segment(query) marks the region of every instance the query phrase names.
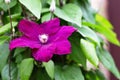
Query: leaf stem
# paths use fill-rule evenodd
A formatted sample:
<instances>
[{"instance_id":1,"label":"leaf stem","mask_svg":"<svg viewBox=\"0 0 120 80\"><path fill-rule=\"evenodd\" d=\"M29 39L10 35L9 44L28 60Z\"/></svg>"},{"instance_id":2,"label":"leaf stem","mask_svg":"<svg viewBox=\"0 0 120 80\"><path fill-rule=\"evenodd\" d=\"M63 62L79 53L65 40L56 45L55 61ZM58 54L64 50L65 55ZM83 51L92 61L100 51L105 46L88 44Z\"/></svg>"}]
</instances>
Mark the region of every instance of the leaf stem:
<instances>
[{"instance_id":1,"label":"leaf stem","mask_svg":"<svg viewBox=\"0 0 120 80\"><path fill-rule=\"evenodd\" d=\"M12 37L11 40L15 38L14 37L15 33L14 34L15 31L13 26L12 25L12 20L11 13L9 5L9 3L7 4L8 6L8 12L10 19L10 24ZM11 59L12 55L10 54L13 52L10 52L8 60L9 68L9 80L13 80L11 78Z\"/></svg>"},{"instance_id":2,"label":"leaf stem","mask_svg":"<svg viewBox=\"0 0 120 80\"><path fill-rule=\"evenodd\" d=\"M11 53L10 51L8 63L9 63L9 80L13 80L11 78Z\"/></svg>"},{"instance_id":3,"label":"leaf stem","mask_svg":"<svg viewBox=\"0 0 120 80\"><path fill-rule=\"evenodd\" d=\"M26 13L25 7L21 4L20 3L21 6L23 15L25 19L28 19L28 17Z\"/></svg>"},{"instance_id":4,"label":"leaf stem","mask_svg":"<svg viewBox=\"0 0 120 80\"><path fill-rule=\"evenodd\" d=\"M50 20L54 19L53 18L53 12L51 12L51 15Z\"/></svg>"},{"instance_id":5,"label":"leaf stem","mask_svg":"<svg viewBox=\"0 0 120 80\"><path fill-rule=\"evenodd\" d=\"M61 8L63 5L63 0L59 0L59 4Z\"/></svg>"},{"instance_id":6,"label":"leaf stem","mask_svg":"<svg viewBox=\"0 0 120 80\"><path fill-rule=\"evenodd\" d=\"M14 39L14 38L15 32L14 34L15 31L13 26L12 25L12 18L10 9L9 4L8 2L8 11L10 19L10 23L12 36L12 39Z\"/></svg>"}]
</instances>

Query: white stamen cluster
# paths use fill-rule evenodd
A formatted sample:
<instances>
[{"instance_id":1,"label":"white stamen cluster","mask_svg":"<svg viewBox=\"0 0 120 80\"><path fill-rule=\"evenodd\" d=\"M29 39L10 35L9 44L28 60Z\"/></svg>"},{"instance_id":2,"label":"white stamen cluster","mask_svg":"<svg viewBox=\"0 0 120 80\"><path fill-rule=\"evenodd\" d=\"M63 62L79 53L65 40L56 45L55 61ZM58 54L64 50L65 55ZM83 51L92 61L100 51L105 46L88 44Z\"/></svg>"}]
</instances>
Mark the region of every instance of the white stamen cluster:
<instances>
[{"instance_id":1,"label":"white stamen cluster","mask_svg":"<svg viewBox=\"0 0 120 80\"><path fill-rule=\"evenodd\" d=\"M48 39L48 35L46 34L42 34L38 36L41 43L47 43Z\"/></svg>"}]
</instances>

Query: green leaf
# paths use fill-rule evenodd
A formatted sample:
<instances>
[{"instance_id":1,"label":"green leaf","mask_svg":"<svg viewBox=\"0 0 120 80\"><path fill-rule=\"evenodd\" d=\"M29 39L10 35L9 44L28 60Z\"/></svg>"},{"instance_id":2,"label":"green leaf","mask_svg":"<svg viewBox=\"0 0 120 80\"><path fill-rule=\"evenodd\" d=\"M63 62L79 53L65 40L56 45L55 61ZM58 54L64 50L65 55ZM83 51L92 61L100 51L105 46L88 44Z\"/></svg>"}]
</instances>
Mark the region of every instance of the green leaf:
<instances>
[{"instance_id":1,"label":"green leaf","mask_svg":"<svg viewBox=\"0 0 120 80\"><path fill-rule=\"evenodd\" d=\"M0 0L0 3L4 2L2 1L4 0Z\"/></svg>"},{"instance_id":2,"label":"green leaf","mask_svg":"<svg viewBox=\"0 0 120 80\"><path fill-rule=\"evenodd\" d=\"M97 49L98 56L103 65L109 70L119 79L120 79L120 74L118 70L112 57L108 51L104 49Z\"/></svg>"},{"instance_id":3,"label":"green leaf","mask_svg":"<svg viewBox=\"0 0 120 80\"><path fill-rule=\"evenodd\" d=\"M21 63L19 68L20 74L20 76L21 80L29 80L30 77L34 66L33 63L34 60L31 58L26 58L28 59L24 59Z\"/></svg>"},{"instance_id":4,"label":"green leaf","mask_svg":"<svg viewBox=\"0 0 120 80\"><path fill-rule=\"evenodd\" d=\"M83 39L81 39L80 44L81 50L82 48L83 53L90 62L96 67L98 66L99 62L96 52L95 47L93 44Z\"/></svg>"},{"instance_id":5,"label":"green leaf","mask_svg":"<svg viewBox=\"0 0 120 80\"><path fill-rule=\"evenodd\" d=\"M46 71L42 68L37 74L37 80L51 80L51 78L47 75ZM35 79L34 78L34 80L35 80Z\"/></svg>"},{"instance_id":6,"label":"green leaf","mask_svg":"<svg viewBox=\"0 0 120 80\"><path fill-rule=\"evenodd\" d=\"M23 59L23 56L20 54L18 54L15 58L15 64L16 62L18 67Z\"/></svg>"},{"instance_id":7,"label":"green leaf","mask_svg":"<svg viewBox=\"0 0 120 80\"><path fill-rule=\"evenodd\" d=\"M81 10L77 5L70 3L72 4L67 4L62 7L62 9L61 9L57 7L54 13L55 15L64 20L75 24L79 26L81 26L81 22L82 14Z\"/></svg>"},{"instance_id":8,"label":"green leaf","mask_svg":"<svg viewBox=\"0 0 120 80\"><path fill-rule=\"evenodd\" d=\"M40 67L39 68L35 67L33 71L32 76L30 79L31 80L51 80L51 79L48 75L44 68ZM36 69L38 70L35 70Z\"/></svg>"},{"instance_id":9,"label":"green leaf","mask_svg":"<svg viewBox=\"0 0 120 80\"><path fill-rule=\"evenodd\" d=\"M70 66L67 65L62 67L60 66L56 66L55 69L55 80L84 80L84 77L79 67L75 66L70 65L72 66L68 65Z\"/></svg>"},{"instance_id":10,"label":"green leaf","mask_svg":"<svg viewBox=\"0 0 120 80\"><path fill-rule=\"evenodd\" d=\"M74 33L69 39L71 43L72 47L72 53L70 55L70 59L80 64L82 64L83 67L86 68L86 58L82 52L82 51L79 44L80 44L80 39L81 37L79 33Z\"/></svg>"},{"instance_id":11,"label":"green leaf","mask_svg":"<svg viewBox=\"0 0 120 80\"><path fill-rule=\"evenodd\" d=\"M99 26L95 26L97 27L96 30L98 32L104 35L107 39L107 40L116 45L120 46L120 42L118 41L116 33L109 29L104 27Z\"/></svg>"},{"instance_id":12,"label":"green leaf","mask_svg":"<svg viewBox=\"0 0 120 80\"><path fill-rule=\"evenodd\" d=\"M113 29L113 27L111 23L105 18L102 16L98 14L97 13L95 18L97 23L103 27L110 28L108 29Z\"/></svg>"},{"instance_id":13,"label":"green leaf","mask_svg":"<svg viewBox=\"0 0 120 80\"><path fill-rule=\"evenodd\" d=\"M87 27L80 27L79 31L83 37L87 38L91 40L97 44L100 45L100 41L98 37L94 31Z\"/></svg>"},{"instance_id":14,"label":"green leaf","mask_svg":"<svg viewBox=\"0 0 120 80\"><path fill-rule=\"evenodd\" d=\"M1 27L0 28L0 35L5 33L11 29L10 23L9 23L5 25ZM18 22L12 22L12 26L15 27L16 26Z\"/></svg>"},{"instance_id":15,"label":"green leaf","mask_svg":"<svg viewBox=\"0 0 120 80\"><path fill-rule=\"evenodd\" d=\"M14 57L21 53L22 52L26 50L26 48L16 48L14 53Z\"/></svg>"},{"instance_id":16,"label":"green leaf","mask_svg":"<svg viewBox=\"0 0 120 80\"><path fill-rule=\"evenodd\" d=\"M19 13L11 15L12 21L17 21L17 19L20 19L21 15L21 13ZM10 21L10 16L7 16L8 21Z\"/></svg>"},{"instance_id":17,"label":"green leaf","mask_svg":"<svg viewBox=\"0 0 120 80\"><path fill-rule=\"evenodd\" d=\"M86 72L85 75L86 80L94 80L92 79L96 80L96 74L92 71L88 71L90 72Z\"/></svg>"},{"instance_id":18,"label":"green leaf","mask_svg":"<svg viewBox=\"0 0 120 80\"><path fill-rule=\"evenodd\" d=\"M14 7L17 3L17 0L11 0L10 4L7 4L3 1L5 0L1 1L0 5L0 9L1 8L5 11L6 11L10 8Z\"/></svg>"},{"instance_id":19,"label":"green leaf","mask_svg":"<svg viewBox=\"0 0 120 80\"><path fill-rule=\"evenodd\" d=\"M43 65L44 65L46 70L48 74L51 78L52 80L54 77L54 63L51 59L49 62L44 62Z\"/></svg>"},{"instance_id":20,"label":"green leaf","mask_svg":"<svg viewBox=\"0 0 120 80\"><path fill-rule=\"evenodd\" d=\"M3 69L1 73L2 79L3 80L10 80L9 73L9 64L7 64ZM11 80L18 80L17 77L18 73L17 66L16 68L15 64L12 63L11 66Z\"/></svg>"},{"instance_id":21,"label":"green leaf","mask_svg":"<svg viewBox=\"0 0 120 80\"><path fill-rule=\"evenodd\" d=\"M94 13L95 15L95 13L89 2L91 1L88 0L73 0L74 3L80 6L81 9L83 14L83 18L87 21L93 23L95 23Z\"/></svg>"},{"instance_id":22,"label":"green leaf","mask_svg":"<svg viewBox=\"0 0 120 80\"><path fill-rule=\"evenodd\" d=\"M94 70L96 71L93 70L85 72L85 76L86 80L94 80L92 79L97 80L107 80L103 74L98 70Z\"/></svg>"},{"instance_id":23,"label":"green leaf","mask_svg":"<svg viewBox=\"0 0 120 80\"><path fill-rule=\"evenodd\" d=\"M1 60L0 65L0 73L1 71L5 65L6 65L9 53L9 51L8 44L3 44L1 45L0 46L0 62Z\"/></svg>"},{"instance_id":24,"label":"green leaf","mask_svg":"<svg viewBox=\"0 0 120 80\"><path fill-rule=\"evenodd\" d=\"M1 36L0 39L0 45L6 42L10 37L8 36Z\"/></svg>"},{"instance_id":25,"label":"green leaf","mask_svg":"<svg viewBox=\"0 0 120 80\"><path fill-rule=\"evenodd\" d=\"M97 80L107 80L105 76L100 70L96 70L95 72L97 73L95 73L97 76Z\"/></svg>"},{"instance_id":26,"label":"green leaf","mask_svg":"<svg viewBox=\"0 0 120 80\"><path fill-rule=\"evenodd\" d=\"M20 3L18 3L13 7L11 9L11 14L21 14L22 12L22 7ZM22 17L24 16L19 15L21 16L17 18L17 19ZM16 15L16 17L17 17L17 16ZM13 18L13 17L12 16L12 18ZM20 20L21 19L19 19L19 20Z\"/></svg>"},{"instance_id":27,"label":"green leaf","mask_svg":"<svg viewBox=\"0 0 120 80\"><path fill-rule=\"evenodd\" d=\"M107 40L116 45L120 46L120 42L118 41L116 33L110 29L102 26L100 25L93 24L88 22L83 22L83 25L88 26L92 28L96 31L104 35L107 39Z\"/></svg>"},{"instance_id":28,"label":"green leaf","mask_svg":"<svg viewBox=\"0 0 120 80\"><path fill-rule=\"evenodd\" d=\"M19 0L20 2L21 3L29 10L39 19L40 19L40 16L42 8L41 0L33 0L35 1L29 0Z\"/></svg>"},{"instance_id":29,"label":"green leaf","mask_svg":"<svg viewBox=\"0 0 120 80\"><path fill-rule=\"evenodd\" d=\"M41 19L41 22L43 22L47 21L51 19L51 15L53 15L51 13L47 13L43 15Z\"/></svg>"},{"instance_id":30,"label":"green leaf","mask_svg":"<svg viewBox=\"0 0 120 80\"><path fill-rule=\"evenodd\" d=\"M43 8L41 12L42 13L46 13L50 11L49 8Z\"/></svg>"}]
</instances>

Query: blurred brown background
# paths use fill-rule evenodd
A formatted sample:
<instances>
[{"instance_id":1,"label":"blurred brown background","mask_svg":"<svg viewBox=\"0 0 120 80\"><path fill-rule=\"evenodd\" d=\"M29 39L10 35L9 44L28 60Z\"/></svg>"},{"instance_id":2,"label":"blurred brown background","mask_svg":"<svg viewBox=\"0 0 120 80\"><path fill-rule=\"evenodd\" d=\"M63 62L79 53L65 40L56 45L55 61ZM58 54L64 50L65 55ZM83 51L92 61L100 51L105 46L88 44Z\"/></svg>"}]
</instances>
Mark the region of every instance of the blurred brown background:
<instances>
[{"instance_id":1,"label":"blurred brown background","mask_svg":"<svg viewBox=\"0 0 120 80\"><path fill-rule=\"evenodd\" d=\"M119 41L120 39L120 0L108 0L108 17L111 22L114 26L114 31L117 33ZM111 44L110 50L116 63L116 64L119 69L120 72L120 47L115 46ZM112 74L111 79L112 80L117 80Z\"/></svg>"}]
</instances>

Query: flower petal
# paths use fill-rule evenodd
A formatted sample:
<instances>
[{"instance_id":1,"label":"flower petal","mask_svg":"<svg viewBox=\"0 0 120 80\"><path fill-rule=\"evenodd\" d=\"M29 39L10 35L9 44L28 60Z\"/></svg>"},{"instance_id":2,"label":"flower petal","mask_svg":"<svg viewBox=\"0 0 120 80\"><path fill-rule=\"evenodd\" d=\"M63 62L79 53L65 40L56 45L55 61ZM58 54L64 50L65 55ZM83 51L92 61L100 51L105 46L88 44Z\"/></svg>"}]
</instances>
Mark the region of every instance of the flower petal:
<instances>
[{"instance_id":1,"label":"flower petal","mask_svg":"<svg viewBox=\"0 0 120 80\"><path fill-rule=\"evenodd\" d=\"M38 35L44 32L43 31L43 30L40 26L39 28L39 24L36 23L31 21L26 20L22 20L19 22L19 26L18 26L20 31L25 35L30 38L34 39L38 38Z\"/></svg>"},{"instance_id":2,"label":"flower petal","mask_svg":"<svg viewBox=\"0 0 120 80\"><path fill-rule=\"evenodd\" d=\"M68 40L64 40L64 41L57 42L55 43L56 45L56 53L55 54L61 55L66 54L70 54L71 52L71 45L69 41Z\"/></svg>"},{"instance_id":3,"label":"flower petal","mask_svg":"<svg viewBox=\"0 0 120 80\"><path fill-rule=\"evenodd\" d=\"M33 49L33 54L32 54L35 59L35 60L40 61L48 62L52 57L54 52L55 52L55 46L51 44L47 44L49 45L43 45L41 48L37 49Z\"/></svg>"},{"instance_id":4,"label":"flower petal","mask_svg":"<svg viewBox=\"0 0 120 80\"><path fill-rule=\"evenodd\" d=\"M11 50L17 47L28 47L33 49L34 48L40 48L41 44L39 42L35 41L34 41L23 36L19 38L17 38L11 41L9 46L10 50Z\"/></svg>"},{"instance_id":5,"label":"flower petal","mask_svg":"<svg viewBox=\"0 0 120 80\"><path fill-rule=\"evenodd\" d=\"M57 18L55 18L51 20L43 23L39 25L41 26L40 27L44 28L45 33L49 35L52 35L56 33L60 28L60 20Z\"/></svg>"},{"instance_id":6,"label":"flower petal","mask_svg":"<svg viewBox=\"0 0 120 80\"><path fill-rule=\"evenodd\" d=\"M72 35L73 32L76 31L76 28L75 28L71 26L65 26L61 27L61 28L57 33L56 35L50 37L50 41L55 41L53 42L57 41L69 39L67 38L71 35Z\"/></svg>"}]
</instances>

